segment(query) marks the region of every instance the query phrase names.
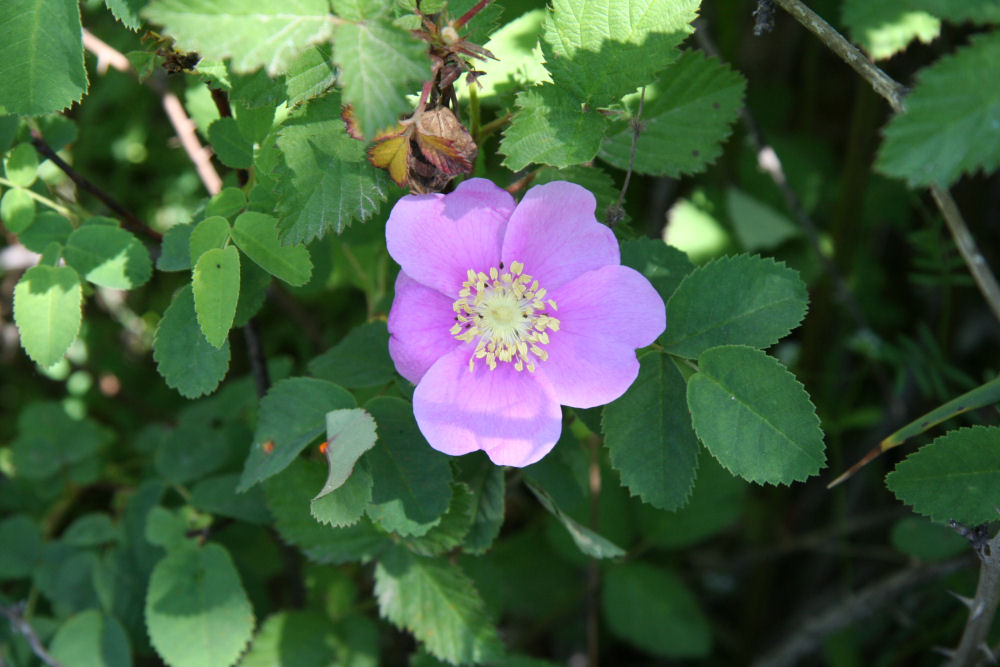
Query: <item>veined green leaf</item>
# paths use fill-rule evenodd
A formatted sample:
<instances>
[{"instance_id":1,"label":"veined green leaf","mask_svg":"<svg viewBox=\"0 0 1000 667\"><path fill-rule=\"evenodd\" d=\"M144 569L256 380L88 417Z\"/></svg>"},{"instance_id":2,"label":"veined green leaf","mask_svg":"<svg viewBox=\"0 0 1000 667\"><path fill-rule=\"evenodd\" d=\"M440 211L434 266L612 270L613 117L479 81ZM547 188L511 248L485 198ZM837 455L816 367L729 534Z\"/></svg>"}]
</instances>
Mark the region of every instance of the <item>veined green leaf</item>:
<instances>
[{"instance_id":1,"label":"veined green leaf","mask_svg":"<svg viewBox=\"0 0 1000 667\"><path fill-rule=\"evenodd\" d=\"M351 475L357 461L364 453L374 447L376 442L376 423L370 414L359 408L331 410L325 414L326 422L327 445L325 453L329 468L327 481L315 498L320 498L340 487Z\"/></svg>"},{"instance_id":2,"label":"veined green leaf","mask_svg":"<svg viewBox=\"0 0 1000 667\"><path fill-rule=\"evenodd\" d=\"M527 477L526 484L542 505L562 523L581 552L594 558L618 558L625 555L625 551L615 544L581 524L560 509L546 490Z\"/></svg>"},{"instance_id":3,"label":"veined green leaf","mask_svg":"<svg viewBox=\"0 0 1000 667\"><path fill-rule=\"evenodd\" d=\"M176 293L171 304L164 313L157 329L154 341L154 358L157 364L157 369L168 385L187 398L193 398L213 392L228 370L230 355L228 340L219 348L214 347L206 340L198 323L194 305L194 299L191 286L187 285Z\"/></svg>"},{"instance_id":4,"label":"veined green leaf","mask_svg":"<svg viewBox=\"0 0 1000 667\"><path fill-rule=\"evenodd\" d=\"M121 228L100 224L86 224L73 231L66 241L64 256L67 263L74 268L88 281L101 286L117 289L133 289L146 283L152 275L152 264L148 251L133 234Z\"/></svg>"},{"instance_id":5,"label":"veined green leaf","mask_svg":"<svg viewBox=\"0 0 1000 667\"><path fill-rule=\"evenodd\" d=\"M14 289L13 315L20 333L22 347L31 359L43 367L51 366L59 360L76 338L82 322L82 287L77 273L69 266L58 267L38 265L25 272Z\"/></svg>"},{"instance_id":6,"label":"veined green leaf","mask_svg":"<svg viewBox=\"0 0 1000 667\"><path fill-rule=\"evenodd\" d=\"M240 288L240 267L239 252L234 245L223 248L214 248L202 254L194 268L192 278L192 286L195 309L199 324L206 339L214 347L219 348L227 341L236 311Z\"/></svg>"},{"instance_id":7,"label":"veined green leaf","mask_svg":"<svg viewBox=\"0 0 1000 667\"><path fill-rule=\"evenodd\" d=\"M277 220L271 216L253 211L248 211L241 214L236 220L231 231L232 239L243 252L268 273L293 286L300 286L308 282L312 272L312 265L308 251L303 245L287 246L281 245L278 239Z\"/></svg>"},{"instance_id":8,"label":"veined green leaf","mask_svg":"<svg viewBox=\"0 0 1000 667\"><path fill-rule=\"evenodd\" d=\"M941 24L939 19L924 11L920 11L917 3L910 0L882 0L878 2L870 2L866 0L846 0L842 6L842 21L848 28L852 41L862 46L874 60L887 58L905 49L912 41L917 40L925 44L931 42L939 36Z\"/></svg>"},{"instance_id":9,"label":"veined green leaf","mask_svg":"<svg viewBox=\"0 0 1000 667\"><path fill-rule=\"evenodd\" d=\"M90 609L74 615L61 626L51 642L50 652L53 659L64 665L78 665L82 667L130 667L132 663L132 650L124 628L116 619L97 609Z\"/></svg>"}]
</instances>

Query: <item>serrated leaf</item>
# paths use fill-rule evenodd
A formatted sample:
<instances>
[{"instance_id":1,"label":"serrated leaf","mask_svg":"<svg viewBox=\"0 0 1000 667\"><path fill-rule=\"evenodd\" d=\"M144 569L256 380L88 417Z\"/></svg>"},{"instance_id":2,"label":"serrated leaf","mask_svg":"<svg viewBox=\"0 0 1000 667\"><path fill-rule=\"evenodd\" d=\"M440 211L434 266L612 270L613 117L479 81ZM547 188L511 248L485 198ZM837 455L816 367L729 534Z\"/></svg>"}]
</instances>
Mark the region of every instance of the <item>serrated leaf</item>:
<instances>
[{"instance_id":1,"label":"serrated leaf","mask_svg":"<svg viewBox=\"0 0 1000 667\"><path fill-rule=\"evenodd\" d=\"M375 418L378 429L377 445L367 453L365 459L374 481L372 503L367 511L369 517L384 529L405 536L420 536L425 534L436 524L447 509L452 496L450 467L446 456L430 448L417 426L411 405L400 398L378 397L368 402L364 408Z\"/></svg>"},{"instance_id":2,"label":"serrated leaf","mask_svg":"<svg viewBox=\"0 0 1000 667\"><path fill-rule=\"evenodd\" d=\"M906 99L906 111L893 117L883 131L884 138L874 166L884 174L906 180L912 187L936 184L943 187L951 186L962 174L972 174L979 170L988 173L1000 166L1000 86L995 85L1000 71L1000 33L993 32L972 36L968 46L920 71L915 85Z\"/></svg>"},{"instance_id":3,"label":"serrated leaf","mask_svg":"<svg viewBox=\"0 0 1000 667\"><path fill-rule=\"evenodd\" d=\"M481 599L472 582L459 567L447 561L420 557L401 547L396 547L380 559L375 569L375 594L378 600L381 615L398 627L411 631L430 653L440 659L454 664L477 663L494 660L502 656L503 649Z\"/></svg>"},{"instance_id":4,"label":"serrated leaf","mask_svg":"<svg viewBox=\"0 0 1000 667\"><path fill-rule=\"evenodd\" d=\"M486 456L481 453L476 455L462 457L456 461L458 468L456 479L469 487L473 493L474 513L473 522L462 546L465 553L482 554L491 546L498 535L504 520L504 505L506 486L502 467L494 465Z\"/></svg>"},{"instance_id":5,"label":"serrated leaf","mask_svg":"<svg viewBox=\"0 0 1000 667\"><path fill-rule=\"evenodd\" d=\"M274 174L281 183L278 189L281 238L284 243L308 242L331 231L340 233L355 220L365 221L376 213L387 196L388 178L367 162L364 144L348 136L342 121L339 96L330 94L309 102L304 113L287 121L280 132L277 144L282 160Z\"/></svg>"},{"instance_id":6,"label":"serrated leaf","mask_svg":"<svg viewBox=\"0 0 1000 667\"><path fill-rule=\"evenodd\" d=\"M158 325L153 344L157 369L168 385L187 398L194 398L213 392L228 370L230 355L229 343L225 342L221 348L215 348L205 338L196 318L192 289L189 284L177 292Z\"/></svg>"},{"instance_id":7,"label":"serrated leaf","mask_svg":"<svg viewBox=\"0 0 1000 667\"><path fill-rule=\"evenodd\" d=\"M453 493L450 505L438 524L422 536L404 540L407 547L416 553L426 556L437 556L456 548L463 543L475 519L476 509L476 499L467 485L460 483L453 485Z\"/></svg>"},{"instance_id":8,"label":"serrated leaf","mask_svg":"<svg viewBox=\"0 0 1000 667\"><path fill-rule=\"evenodd\" d=\"M548 69L555 83L595 107L606 106L652 80L657 72L673 61L678 55L676 48L693 30L689 24L696 18L700 0L604 0L598 3L587 0L555 0L552 4L552 12L546 20L542 46Z\"/></svg>"},{"instance_id":9,"label":"serrated leaf","mask_svg":"<svg viewBox=\"0 0 1000 667\"><path fill-rule=\"evenodd\" d=\"M518 93L515 103L520 109L504 132L499 151L506 156L503 164L513 171L518 171L533 163L564 167L590 161L597 154L610 123L606 117L594 111L582 108L580 100L570 93L552 84L544 84Z\"/></svg>"},{"instance_id":10,"label":"serrated leaf","mask_svg":"<svg viewBox=\"0 0 1000 667\"><path fill-rule=\"evenodd\" d=\"M63 254L67 263L74 268L88 281L101 286L116 289L133 289L146 283L152 275L152 263L148 252L139 240L127 230L102 224L87 224L73 231L68 238Z\"/></svg>"},{"instance_id":11,"label":"serrated leaf","mask_svg":"<svg viewBox=\"0 0 1000 667\"><path fill-rule=\"evenodd\" d=\"M324 667L337 663L338 654L333 644L334 626L329 618L317 611L299 611L275 612L263 622L249 650L240 663L240 667Z\"/></svg>"},{"instance_id":12,"label":"serrated leaf","mask_svg":"<svg viewBox=\"0 0 1000 667\"><path fill-rule=\"evenodd\" d=\"M230 57L235 72L251 72L263 66L271 76L283 73L298 54L307 48L330 37L333 25L328 0L261 0L251 3L218 2L214 0L152 0L141 14L149 20L164 26L164 32L173 37L181 49L198 51L203 58L215 60Z\"/></svg>"},{"instance_id":13,"label":"serrated leaf","mask_svg":"<svg viewBox=\"0 0 1000 667\"><path fill-rule=\"evenodd\" d=\"M61 625L51 641L50 650L51 658L60 664L84 667L130 667L132 663L132 652L124 627L114 618L94 608L74 615Z\"/></svg>"},{"instance_id":14,"label":"serrated leaf","mask_svg":"<svg viewBox=\"0 0 1000 667\"><path fill-rule=\"evenodd\" d=\"M689 273L675 290L667 305L667 330L661 339L666 350L672 354L694 359L707 349L718 345L735 344L766 348L785 336L800 323L806 312L808 298L805 286L795 272L781 263L755 256L742 255L721 258L700 267Z\"/></svg>"},{"instance_id":15,"label":"serrated leaf","mask_svg":"<svg viewBox=\"0 0 1000 667\"><path fill-rule=\"evenodd\" d=\"M329 44L322 44L307 49L290 64L285 80L288 100L288 105L292 106L317 96L332 87L336 79L336 70L332 61L332 51Z\"/></svg>"},{"instance_id":16,"label":"serrated leaf","mask_svg":"<svg viewBox=\"0 0 1000 667\"><path fill-rule=\"evenodd\" d=\"M641 238L621 242L621 264L635 269L644 275L657 291L665 303L669 301L677 287L686 275L696 268L684 252L657 239Z\"/></svg>"},{"instance_id":17,"label":"serrated leaf","mask_svg":"<svg viewBox=\"0 0 1000 667\"><path fill-rule=\"evenodd\" d=\"M246 207L247 203L246 196L243 191L238 188L232 187L226 187L212 197L206 205L205 212L205 217L218 217L229 218L239 212Z\"/></svg>"},{"instance_id":18,"label":"serrated leaf","mask_svg":"<svg viewBox=\"0 0 1000 667\"><path fill-rule=\"evenodd\" d=\"M129 29L136 31L141 27L141 21L139 13L143 7L147 4L147 0L105 0L105 4L115 17L119 21Z\"/></svg>"},{"instance_id":19,"label":"serrated leaf","mask_svg":"<svg viewBox=\"0 0 1000 667\"><path fill-rule=\"evenodd\" d=\"M333 410L354 408L357 404L352 396L338 385L318 379L298 377L285 379L274 384L262 400L252 447L244 466L239 488L240 492L279 472L289 465L307 445L326 430L326 413Z\"/></svg>"},{"instance_id":20,"label":"serrated leaf","mask_svg":"<svg viewBox=\"0 0 1000 667\"><path fill-rule=\"evenodd\" d=\"M80 11L77 3L60 0L0 0L0 34L6 36L0 42L0 106L9 114L32 116L61 111L81 99L89 84L84 66Z\"/></svg>"},{"instance_id":21,"label":"serrated leaf","mask_svg":"<svg viewBox=\"0 0 1000 667\"><path fill-rule=\"evenodd\" d=\"M5 192L0 200L0 218L7 229L14 234L20 234L29 228L35 220L36 209L34 200L26 190L19 188L13 188Z\"/></svg>"},{"instance_id":22,"label":"serrated leaf","mask_svg":"<svg viewBox=\"0 0 1000 667\"><path fill-rule=\"evenodd\" d=\"M322 485L324 472L321 466L308 463L299 457L280 474L267 480L264 485L269 507L275 519L275 527L284 541L297 547L311 560L322 563L343 563L353 561L365 562L377 555L390 543L387 536L376 529L369 520L363 517L352 526L336 528L319 523L310 513L311 499Z\"/></svg>"},{"instance_id":23,"label":"serrated leaf","mask_svg":"<svg viewBox=\"0 0 1000 667\"><path fill-rule=\"evenodd\" d=\"M688 379L687 401L695 431L699 438L722 465L734 474L756 483L789 484L816 474L826 461L822 431L814 407L802 384L775 359L756 349L740 346L720 346L705 351L699 359L699 371Z\"/></svg>"},{"instance_id":24,"label":"serrated leaf","mask_svg":"<svg viewBox=\"0 0 1000 667\"><path fill-rule=\"evenodd\" d=\"M31 268L22 275L14 290L13 315L20 334L22 347L31 359L43 367L51 366L59 360L76 338L82 322L82 287L77 273L69 266L58 267L39 265Z\"/></svg>"},{"instance_id":25,"label":"serrated leaf","mask_svg":"<svg viewBox=\"0 0 1000 667\"><path fill-rule=\"evenodd\" d=\"M642 128L637 141L633 169L638 173L676 177L680 175L697 173L716 160L722 151L722 142L731 134L731 126L738 116L745 88L744 77L713 58L707 58L701 51L685 51L679 61L669 66L646 91L641 121ZM616 122L601 147L600 158L620 169L628 169L632 149L633 131L629 123L623 120ZM631 95L625 101L633 117L638 112L639 95Z\"/></svg>"},{"instance_id":26,"label":"serrated leaf","mask_svg":"<svg viewBox=\"0 0 1000 667\"><path fill-rule=\"evenodd\" d=\"M333 39L335 63L341 68L340 82L344 90L344 101L352 105L363 135L371 137L380 130L395 124L399 115L410 107L405 98L407 94L417 93L422 82L430 79L430 65L426 45L407 31L397 27L385 20L373 18L362 22L347 22L337 27Z\"/></svg>"},{"instance_id":27,"label":"serrated leaf","mask_svg":"<svg viewBox=\"0 0 1000 667\"><path fill-rule=\"evenodd\" d=\"M230 235L230 228L228 220L221 216L215 215L206 218L198 223L190 233L189 242L190 262L193 267L201 256L209 250L224 247Z\"/></svg>"},{"instance_id":28,"label":"serrated leaf","mask_svg":"<svg viewBox=\"0 0 1000 667\"><path fill-rule=\"evenodd\" d=\"M491 33L489 39L483 46L495 56L497 60L476 61L476 70L484 73L477 81L480 99L484 100L526 88L542 82L551 82L551 78L543 65L544 59L538 41L547 12L543 7L529 10ZM460 98L468 97L467 88L463 86L456 88Z\"/></svg>"},{"instance_id":29,"label":"serrated leaf","mask_svg":"<svg viewBox=\"0 0 1000 667\"><path fill-rule=\"evenodd\" d=\"M238 169L245 169L251 167L253 149L251 145L241 132L236 120L230 116L213 121L208 129L208 138L213 150L220 161L226 166Z\"/></svg>"},{"instance_id":30,"label":"serrated leaf","mask_svg":"<svg viewBox=\"0 0 1000 667\"><path fill-rule=\"evenodd\" d=\"M345 482L332 491L313 498L310 504L310 512L314 519L322 523L339 528L350 526L358 522L364 515L366 509L371 502L373 481L370 474L362 466L357 466Z\"/></svg>"},{"instance_id":31,"label":"serrated leaf","mask_svg":"<svg viewBox=\"0 0 1000 667\"><path fill-rule=\"evenodd\" d=\"M193 270L192 282L195 310L201 329L207 341L217 349L228 341L228 334L232 325L238 301L240 285L240 267L239 252L234 245L223 249L215 248L202 254Z\"/></svg>"},{"instance_id":32,"label":"serrated leaf","mask_svg":"<svg viewBox=\"0 0 1000 667\"><path fill-rule=\"evenodd\" d=\"M697 471L698 443L685 402L686 382L668 355L654 352L641 357L638 377L625 394L604 408L603 428L612 466L620 472L622 484L645 502L664 510L674 510L685 504L691 492Z\"/></svg>"},{"instance_id":33,"label":"serrated leaf","mask_svg":"<svg viewBox=\"0 0 1000 667\"><path fill-rule=\"evenodd\" d=\"M168 553L156 566L151 574L145 607L145 616L150 639L158 654L173 667L215 667L233 664L250 641L254 625L253 611L230 555L221 545L209 543L200 548L184 548Z\"/></svg>"},{"instance_id":34,"label":"serrated leaf","mask_svg":"<svg viewBox=\"0 0 1000 667\"><path fill-rule=\"evenodd\" d=\"M388 354L389 335L385 321L368 322L353 329L336 345L309 362L308 367L312 375L352 388L385 385L395 378L395 368Z\"/></svg>"},{"instance_id":35,"label":"serrated leaf","mask_svg":"<svg viewBox=\"0 0 1000 667\"><path fill-rule=\"evenodd\" d=\"M165 272L188 270L192 265L191 258L190 239L194 226L190 224L177 224L168 229L164 234L161 244L161 251L156 261L157 270Z\"/></svg>"},{"instance_id":36,"label":"serrated leaf","mask_svg":"<svg viewBox=\"0 0 1000 667\"><path fill-rule=\"evenodd\" d=\"M28 249L34 252L42 253L50 243L64 244L74 229L72 223L61 215L53 212L44 212L39 214L29 228L18 234L18 240Z\"/></svg>"},{"instance_id":37,"label":"serrated leaf","mask_svg":"<svg viewBox=\"0 0 1000 667\"><path fill-rule=\"evenodd\" d=\"M561 522L566 529L581 552L591 557L600 559L607 558L618 558L625 555L625 551L615 544L588 528L579 523L560 508L546 490L529 478L526 481L527 486L543 506L547 510Z\"/></svg>"},{"instance_id":38,"label":"serrated leaf","mask_svg":"<svg viewBox=\"0 0 1000 667\"><path fill-rule=\"evenodd\" d=\"M608 569L603 580L601 599L604 618L612 634L652 654L672 658L695 658L707 656L711 649L712 639L708 621L698 604L696 598L680 578L671 572L642 562L631 562Z\"/></svg>"},{"instance_id":39,"label":"serrated leaf","mask_svg":"<svg viewBox=\"0 0 1000 667\"><path fill-rule=\"evenodd\" d=\"M407 183L408 167L411 151L410 135L403 130L402 126L396 125L383 132L376 134L374 138L375 143L368 150L370 160L374 167L386 170L395 183L401 187L405 187Z\"/></svg>"},{"instance_id":40,"label":"serrated leaf","mask_svg":"<svg viewBox=\"0 0 1000 667\"><path fill-rule=\"evenodd\" d=\"M851 39L865 49L873 60L887 58L903 50L914 40L927 44L938 37L940 30L940 21L926 12L918 10L915 3L910 0L883 0L879 2L869 2L865 0L846 0L841 8L843 23L847 26Z\"/></svg>"},{"instance_id":41,"label":"serrated leaf","mask_svg":"<svg viewBox=\"0 0 1000 667\"><path fill-rule=\"evenodd\" d=\"M325 455L327 459L329 470L327 481L314 499L318 499L340 487L351 475L357 461L364 453L374 447L376 442L376 424L372 416L361 408L333 410L325 414L327 443Z\"/></svg>"},{"instance_id":42,"label":"serrated leaf","mask_svg":"<svg viewBox=\"0 0 1000 667\"><path fill-rule=\"evenodd\" d=\"M36 180L38 168L38 155L31 143L21 143L14 147L9 153L4 165L7 178L15 187L29 188Z\"/></svg>"},{"instance_id":43,"label":"serrated leaf","mask_svg":"<svg viewBox=\"0 0 1000 667\"><path fill-rule=\"evenodd\" d=\"M938 521L954 520L971 525L992 521L997 517L995 507L1000 505L1000 427L974 426L950 431L906 458L886 478L887 487L903 502L913 507L915 511Z\"/></svg>"},{"instance_id":44,"label":"serrated leaf","mask_svg":"<svg viewBox=\"0 0 1000 667\"><path fill-rule=\"evenodd\" d=\"M278 241L277 221L273 216L247 210L235 220L231 233L234 243L251 259L268 273L293 286L301 286L308 282L312 272L312 263L307 249L303 245L284 246Z\"/></svg>"},{"instance_id":45,"label":"serrated leaf","mask_svg":"<svg viewBox=\"0 0 1000 667\"><path fill-rule=\"evenodd\" d=\"M913 9L922 10L954 23L971 22L978 24L991 23L1000 23L1000 4L995 0L912 0Z\"/></svg>"}]
</instances>

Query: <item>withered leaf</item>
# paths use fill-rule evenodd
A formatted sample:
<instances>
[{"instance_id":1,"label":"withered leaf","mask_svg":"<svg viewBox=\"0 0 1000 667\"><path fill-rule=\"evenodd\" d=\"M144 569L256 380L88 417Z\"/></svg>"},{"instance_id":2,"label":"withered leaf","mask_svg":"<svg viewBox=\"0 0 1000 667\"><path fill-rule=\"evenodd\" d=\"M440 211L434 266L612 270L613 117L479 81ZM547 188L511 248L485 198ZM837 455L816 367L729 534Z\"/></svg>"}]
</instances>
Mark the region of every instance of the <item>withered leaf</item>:
<instances>
[{"instance_id":1,"label":"withered leaf","mask_svg":"<svg viewBox=\"0 0 1000 667\"><path fill-rule=\"evenodd\" d=\"M387 170L391 178L402 187L407 186L408 172L407 166L410 149L410 141L411 127L404 128L401 124L376 135L374 144L368 149L369 158L373 166Z\"/></svg>"}]
</instances>

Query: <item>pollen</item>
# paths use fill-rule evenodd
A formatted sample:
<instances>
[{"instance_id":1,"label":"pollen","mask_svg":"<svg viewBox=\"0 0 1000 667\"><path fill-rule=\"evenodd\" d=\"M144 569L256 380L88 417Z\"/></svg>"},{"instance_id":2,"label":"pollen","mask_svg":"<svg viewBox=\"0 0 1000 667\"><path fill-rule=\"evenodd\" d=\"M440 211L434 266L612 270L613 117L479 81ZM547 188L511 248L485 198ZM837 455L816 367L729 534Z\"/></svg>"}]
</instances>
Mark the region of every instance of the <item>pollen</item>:
<instances>
[{"instance_id":1,"label":"pollen","mask_svg":"<svg viewBox=\"0 0 1000 667\"><path fill-rule=\"evenodd\" d=\"M503 263L484 272L469 269L453 307L456 317L450 332L458 340L475 344L469 360L470 373L474 369L477 360L482 360L490 370L495 370L500 363L510 363L518 371L534 372L538 362L548 360L548 352L542 347L550 342L550 332L559 331L559 321L549 313L556 311L556 303L531 275L525 274L523 262L513 261L505 271Z\"/></svg>"}]
</instances>

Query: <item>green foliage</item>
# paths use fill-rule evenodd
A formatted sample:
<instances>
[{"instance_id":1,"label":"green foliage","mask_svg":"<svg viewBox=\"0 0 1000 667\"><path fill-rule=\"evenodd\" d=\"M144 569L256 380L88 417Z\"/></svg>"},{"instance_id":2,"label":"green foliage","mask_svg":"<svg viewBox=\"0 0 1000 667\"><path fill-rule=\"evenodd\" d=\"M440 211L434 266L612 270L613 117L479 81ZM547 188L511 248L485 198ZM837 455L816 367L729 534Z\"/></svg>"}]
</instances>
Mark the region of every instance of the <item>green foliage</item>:
<instances>
[{"instance_id":1,"label":"green foliage","mask_svg":"<svg viewBox=\"0 0 1000 667\"><path fill-rule=\"evenodd\" d=\"M35 201L26 190L19 188L13 188L4 193L0 201L0 217L9 231L15 234L20 234L29 228L35 220L36 214Z\"/></svg>"},{"instance_id":2,"label":"green foliage","mask_svg":"<svg viewBox=\"0 0 1000 667\"><path fill-rule=\"evenodd\" d=\"M39 214L28 228L18 234L18 240L28 249L37 253L42 253L52 242L63 246L74 229L70 221L58 214L51 212L44 212Z\"/></svg>"},{"instance_id":3,"label":"green foliage","mask_svg":"<svg viewBox=\"0 0 1000 667\"><path fill-rule=\"evenodd\" d=\"M934 523L924 518L908 517L899 521L892 527L891 538L893 546L902 552L919 559L927 561L937 561L956 556L967 548L968 542L953 530L943 525Z\"/></svg>"},{"instance_id":4,"label":"green foliage","mask_svg":"<svg viewBox=\"0 0 1000 667\"><path fill-rule=\"evenodd\" d=\"M989 173L1000 166L1000 91L995 84L997 71L993 64L1000 61L1000 34L988 33L971 37L969 45L921 71L911 93L906 98L906 111L894 117L884 129L885 139L879 150L876 167L885 174L906 180L910 186L931 185L950 186L963 174L972 174L979 170Z\"/></svg>"},{"instance_id":5,"label":"green foliage","mask_svg":"<svg viewBox=\"0 0 1000 667\"><path fill-rule=\"evenodd\" d=\"M376 424L371 415L359 408L349 409L332 410L326 413L326 456L329 467L329 472L327 480L316 499L321 497L339 488L350 476L358 459L376 444Z\"/></svg>"},{"instance_id":6,"label":"green foliage","mask_svg":"<svg viewBox=\"0 0 1000 667\"><path fill-rule=\"evenodd\" d=\"M35 182L38 168L38 156L34 147L28 143L21 143L14 147L10 152L4 164L5 173L8 180L17 187L28 188Z\"/></svg>"},{"instance_id":7,"label":"green foliage","mask_svg":"<svg viewBox=\"0 0 1000 667\"><path fill-rule=\"evenodd\" d=\"M452 664L475 663L495 660L503 654L503 648L484 608L483 603L472 582L457 566L446 561L420 557L403 548L395 547L379 560L375 572L375 591L381 614L398 627L407 629L436 657Z\"/></svg>"},{"instance_id":8,"label":"green foliage","mask_svg":"<svg viewBox=\"0 0 1000 667\"><path fill-rule=\"evenodd\" d=\"M151 277L152 263L145 247L128 231L115 227L99 224L85 224L71 233L68 238L63 252L66 262L88 281L100 286L118 289L133 289L146 283Z\"/></svg>"},{"instance_id":9,"label":"green foliage","mask_svg":"<svg viewBox=\"0 0 1000 667\"><path fill-rule=\"evenodd\" d=\"M626 241L621 244L621 261L623 265L632 267L644 275L667 303L683 278L695 268L690 259L681 251L657 240L642 238Z\"/></svg>"},{"instance_id":10,"label":"green foliage","mask_svg":"<svg viewBox=\"0 0 1000 667\"><path fill-rule=\"evenodd\" d=\"M504 517L504 499L506 487L502 469L494 465L484 455L464 457L461 461L456 479L471 490L474 510L473 520L462 547L466 552L476 554L485 552L493 543L500 531Z\"/></svg>"},{"instance_id":11,"label":"green foliage","mask_svg":"<svg viewBox=\"0 0 1000 667\"><path fill-rule=\"evenodd\" d=\"M191 286L185 286L176 293L157 328L154 343L154 358L157 363L157 370L168 385L187 398L194 398L214 391L228 370L230 357L229 343L225 342L217 348L207 341L197 320L193 294Z\"/></svg>"},{"instance_id":12,"label":"green foliage","mask_svg":"<svg viewBox=\"0 0 1000 667\"><path fill-rule=\"evenodd\" d=\"M886 479L887 486L901 501L913 507L915 511L937 521L952 519L972 525L992 521L996 515L995 506L1000 504L997 492L1000 488L999 457L1000 428L977 426L951 431L907 457Z\"/></svg>"},{"instance_id":13,"label":"green foliage","mask_svg":"<svg viewBox=\"0 0 1000 667\"><path fill-rule=\"evenodd\" d=\"M43 367L51 366L62 357L76 337L80 329L82 318L82 287L77 273L69 266L58 267L39 265L27 270L16 285L14 292L14 319L19 330L22 346L30 358Z\"/></svg>"},{"instance_id":14,"label":"green foliage","mask_svg":"<svg viewBox=\"0 0 1000 667\"><path fill-rule=\"evenodd\" d=\"M190 263L192 268L204 253L210 250L223 248L230 236L230 227L228 221L223 216L216 215L205 218L190 231L189 242Z\"/></svg>"},{"instance_id":15,"label":"green foliage","mask_svg":"<svg viewBox=\"0 0 1000 667\"><path fill-rule=\"evenodd\" d=\"M736 236L744 250L751 252L772 249L779 246L787 240L800 236L801 232L791 221L780 212L750 196L735 187L726 190L726 206L728 216L732 223Z\"/></svg>"},{"instance_id":16,"label":"green foliage","mask_svg":"<svg viewBox=\"0 0 1000 667\"><path fill-rule=\"evenodd\" d=\"M60 111L79 101L88 88L87 75L84 66L79 5L58 0L1 0L0 5L0 33L6 36L0 44L0 112L28 116Z\"/></svg>"},{"instance_id":17,"label":"green foliage","mask_svg":"<svg viewBox=\"0 0 1000 667\"><path fill-rule=\"evenodd\" d=\"M653 352L641 358L638 378L622 397L605 408L602 424L612 464L621 474L622 484L645 502L664 510L676 510L688 500L697 471L698 441L695 435L685 401L685 380L669 356Z\"/></svg>"},{"instance_id":18,"label":"green foliage","mask_svg":"<svg viewBox=\"0 0 1000 667\"><path fill-rule=\"evenodd\" d=\"M805 286L794 271L772 260L753 256L736 256L718 259L689 273L677 288L667 305L667 318L669 325L662 339L667 352L693 359L697 358L709 348L720 345L739 344L762 348L768 347L786 335L800 323L806 312L807 298ZM709 300L703 297L707 294L713 295Z\"/></svg>"},{"instance_id":19,"label":"green foliage","mask_svg":"<svg viewBox=\"0 0 1000 667\"><path fill-rule=\"evenodd\" d=\"M247 211L237 216L231 231L232 240L245 254L264 270L294 287L304 285L309 279L312 272L312 265L307 249L301 245L283 246L278 240L276 219L271 216L251 211Z\"/></svg>"},{"instance_id":20,"label":"green foliage","mask_svg":"<svg viewBox=\"0 0 1000 667\"><path fill-rule=\"evenodd\" d=\"M130 667L132 663L131 647L124 629L114 617L108 616L95 608L75 615L60 627L52 641L50 653L53 659L65 665L79 665L83 667Z\"/></svg>"},{"instance_id":21,"label":"green foliage","mask_svg":"<svg viewBox=\"0 0 1000 667\"><path fill-rule=\"evenodd\" d=\"M705 351L699 358L699 371L688 380L687 400L695 430L699 438L724 467L740 477L757 483L788 484L816 474L825 463L823 436L815 409L803 387L778 361L758 350L741 346L720 346Z\"/></svg>"},{"instance_id":22,"label":"green foliage","mask_svg":"<svg viewBox=\"0 0 1000 667\"><path fill-rule=\"evenodd\" d=\"M842 7L842 18L853 41L861 45L874 60L890 57L903 50L915 39L927 44L938 37L941 28L940 21L932 15L918 9L920 2L912 2L908 0L892 0L875 3L867 2L863 0L847 0Z\"/></svg>"},{"instance_id":23,"label":"green foliage","mask_svg":"<svg viewBox=\"0 0 1000 667\"><path fill-rule=\"evenodd\" d=\"M592 530L584 526L570 516L559 507L548 492L536 483L528 479L528 487L545 509L554 515L564 526L580 551L593 558L618 558L625 555L625 551L618 546Z\"/></svg>"},{"instance_id":24,"label":"green foliage","mask_svg":"<svg viewBox=\"0 0 1000 667\"><path fill-rule=\"evenodd\" d=\"M22 578L30 575L41 555L42 545L42 535L37 523L32 518L25 515L14 515L0 521L0 539L6 546L0 553L0 580Z\"/></svg>"},{"instance_id":25,"label":"green foliage","mask_svg":"<svg viewBox=\"0 0 1000 667\"><path fill-rule=\"evenodd\" d=\"M239 253L235 246L229 246L225 248L213 248L201 254L193 270L192 281L192 288L195 310L199 325L207 341L217 349L227 342L228 336L236 311L240 288L240 266Z\"/></svg>"},{"instance_id":26,"label":"green foliage","mask_svg":"<svg viewBox=\"0 0 1000 667\"><path fill-rule=\"evenodd\" d=\"M251 166L253 157L253 151L251 143L246 140L242 134L235 119L227 117L214 120L209 128L208 137L214 152L220 161L227 166L241 169L245 169Z\"/></svg>"},{"instance_id":27,"label":"green foliage","mask_svg":"<svg viewBox=\"0 0 1000 667\"><path fill-rule=\"evenodd\" d=\"M253 612L237 571L228 552L218 544L211 543L201 547L185 547L167 554L156 566L151 575L145 607L145 616L152 645L169 664L184 667L232 665L250 640L254 625Z\"/></svg>"},{"instance_id":28,"label":"green foliage","mask_svg":"<svg viewBox=\"0 0 1000 667\"><path fill-rule=\"evenodd\" d=\"M314 376L338 383L347 387L369 387L383 385L392 381L395 376L394 366L388 354L389 333L384 322L370 322L351 330L339 343L309 362L309 370Z\"/></svg>"},{"instance_id":29,"label":"green foliage","mask_svg":"<svg viewBox=\"0 0 1000 667\"><path fill-rule=\"evenodd\" d=\"M337 655L331 641L332 627L330 621L321 614L311 611L290 611L273 614L264 621L249 650L240 663L244 667L324 667L335 662Z\"/></svg>"}]
</instances>

